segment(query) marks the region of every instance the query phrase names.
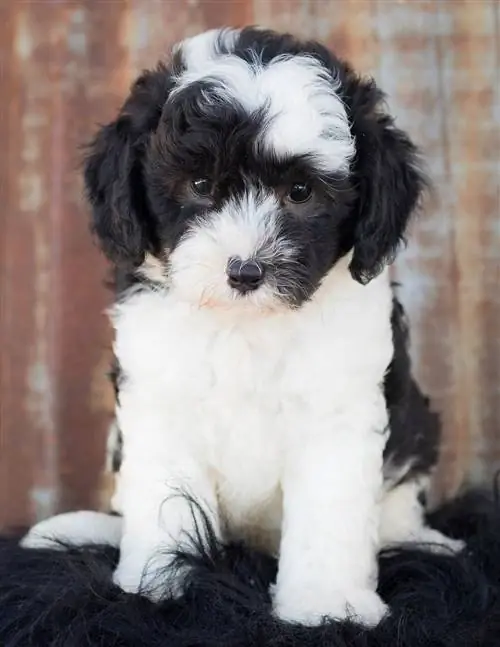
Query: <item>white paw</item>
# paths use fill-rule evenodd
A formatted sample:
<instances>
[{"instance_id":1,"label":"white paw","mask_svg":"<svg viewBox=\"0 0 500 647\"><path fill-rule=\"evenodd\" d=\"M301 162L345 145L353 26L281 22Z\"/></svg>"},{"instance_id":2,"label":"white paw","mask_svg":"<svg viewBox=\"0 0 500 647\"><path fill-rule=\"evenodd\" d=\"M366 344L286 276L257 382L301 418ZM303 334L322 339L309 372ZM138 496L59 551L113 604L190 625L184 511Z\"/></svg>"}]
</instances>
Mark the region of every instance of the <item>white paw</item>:
<instances>
[{"instance_id":1,"label":"white paw","mask_svg":"<svg viewBox=\"0 0 500 647\"><path fill-rule=\"evenodd\" d=\"M408 537L407 541L389 543L386 547L399 547L409 545L410 548L413 543L418 548L425 551L437 554L456 554L460 552L466 547L466 543L462 540L454 539L448 537L439 531L427 527L423 527L417 532Z\"/></svg>"},{"instance_id":2,"label":"white paw","mask_svg":"<svg viewBox=\"0 0 500 647\"><path fill-rule=\"evenodd\" d=\"M329 595L308 595L298 591L293 595L282 596L277 590L274 601L275 613L283 620L309 625L318 625L326 618L338 620L348 620L367 626L376 626L388 613L389 609L375 591L361 589L350 591L346 593L334 592Z\"/></svg>"},{"instance_id":3,"label":"white paw","mask_svg":"<svg viewBox=\"0 0 500 647\"><path fill-rule=\"evenodd\" d=\"M139 593L144 585L144 581L143 570L132 569L123 565L119 565L113 573L113 583L126 592L135 594Z\"/></svg>"},{"instance_id":4,"label":"white paw","mask_svg":"<svg viewBox=\"0 0 500 647\"><path fill-rule=\"evenodd\" d=\"M419 540L424 543L426 548L430 551L438 554L447 553L451 553L456 554L462 551L466 546L466 541L450 538L436 530L430 529L425 529L428 531Z\"/></svg>"},{"instance_id":5,"label":"white paw","mask_svg":"<svg viewBox=\"0 0 500 647\"><path fill-rule=\"evenodd\" d=\"M29 549L41 549L64 550L65 546L62 539L59 539L44 532L43 528L39 530L38 525L30 529L28 533L21 539L19 543L22 548Z\"/></svg>"},{"instance_id":6,"label":"white paw","mask_svg":"<svg viewBox=\"0 0 500 647\"><path fill-rule=\"evenodd\" d=\"M177 598L181 596L184 590L184 580L182 572L171 572L168 561L164 560L151 560L148 566L144 566L138 564L134 565L127 563L120 563L113 574L113 583L120 587L124 592L143 595L155 603L164 598Z\"/></svg>"},{"instance_id":7,"label":"white paw","mask_svg":"<svg viewBox=\"0 0 500 647\"><path fill-rule=\"evenodd\" d=\"M57 515L42 521L32 527L28 533L21 539L20 544L23 548L34 549L54 549L63 550L68 545L80 546L87 544L108 544L114 546L119 546L122 530L122 521L120 517L93 511L78 511Z\"/></svg>"},{"instance_id":8,"label":"white paw","mask_svg":"<svg viewBox=\"0 0 500 647\"><path fill-rule=\"evenodd\" d=\"M450 550L456 554L461 552L465 549L467 545L465 541L464 540L454 539L448 538L448 542L447 545L450 549Z\"/></svg>"}]
</instances>

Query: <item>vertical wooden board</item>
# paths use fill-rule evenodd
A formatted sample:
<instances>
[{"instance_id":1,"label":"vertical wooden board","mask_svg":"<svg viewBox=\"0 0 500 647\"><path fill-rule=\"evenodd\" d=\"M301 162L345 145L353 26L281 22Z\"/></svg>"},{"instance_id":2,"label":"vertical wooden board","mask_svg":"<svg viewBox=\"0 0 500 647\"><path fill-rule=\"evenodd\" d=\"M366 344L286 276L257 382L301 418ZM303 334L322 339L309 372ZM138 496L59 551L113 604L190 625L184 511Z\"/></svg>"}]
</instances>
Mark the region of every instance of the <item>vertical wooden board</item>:
<instances>
[{"instance_id":1,"label":"vertical wooden board","mask_svg":"<svg viewBox=\"0 0 500 647\"><path fill-rule=\"evenodd\" d=\"M494 143L493 156L489 158L493 177L490 196L491 202L491 214L484 239L484 258L488 265L488 270L484 276L484 293L488 295L489 303L483 310L482 327L480 333L483 340L481 374L482 387L487 394L487 400L483 409L483 423L486 429L487 440L486 444L487 455L480 457L489 464L489 471L492 472L500 467L500 140L500 2L493 2L493 25L494 29L495 69L491 81L493 92L489 120L489 129L496 134L492 139Z\"/></svg>"},{"instance_id":2,"label":"vertical wooden board","mask_svg":"<svg viewBox=\"0 0 500 647\"><path fill-rule=\"evenodd\" d=\"M311 15L312 17L312 3L308 0L253 0L254 22L262 27L269 28L284 32L288 32L298 36L306 37L310 37L312 32Z\"/></svg>"},{"instance_id":3,"label":"vertical wooden board","mask_svg":"<svg viewBox=\"0 0 500 647\"><path fill-rule=\"evenodd\" d=\"M17 175L11 178L17 200L11 203L7 217L11 223L10 230L15 237L24 229L23 241L10 258L12 272L8 279L11 295L27 294L28 301L20 309L18 296L8 305L11 322L9 339L25 348L25 355L16 367L21 382L15 387L7 383L6 389L17 388L17 397L10 403L12 419L19 418L22 424L6 431L31 457L29 486L26 492L27 504L22 513L8 510L4 523L19 522L18 515L23 515L23 521L48 515L56 510L59 502L57 404L58 309L60 298L58 278L59 227L51 198L52 179L50 153L53 149L52 128L53 89L48 62L51 50L60 28L60 13L53 8L43 13L41 5L24 4L15 8L13 55L19 80L20 104L20 118L15 117L12 126L19 125L19 137L10 153L11 161L17 165ZM22 316L33 322L29 329L22 327ZM45 20L51 20L52 29L48 32ZM12 480L20 477L11 472ZM11 468L20 469L14 464Z\"/></svg>"},{"instance_id":4,"label":"vertical wooden board","mask_svg":"<svg viewBox=\"0 0 500 647\"><path fill-rule=\"evenodd\" d=\"M4 149L0 159L0 198L2 206L0 213L0 474L0 527L25 524L30 512L29 492L31 491L34 461L32 436L39 427L25 405L27 368L31 363L32 351L29 342L33 337L35 329L34 296L34 240L31 216L20 209L20 181L24 165L21 153L23 145L23 126L22 111L24 107L18 50L22 52L26 45L19 41L18 30L19 14L11 4L3 4L0 10L0 50L2 73L0 77L0 92L3 99L0 109L0 140Z\"/></svg>"},{"instance_id":5,"label":"vertical wooden board","mask_svg":"<svg viewBox=\"0 0 500 647\"><path fill-rule=\"evenodd\" d=\"M107 419L100 395L106 388L104 354L109 341L106 322L101 312L108 299L102 284L105 264L93 246L88 231L86 209L82 204L78 146L87 139L113 85L108 77L100 89L87 64L94 55L120 41L113 36L118 3L102 3L99 15L92 13L99 23L90 30L98 40L88 47L85 30L85 4L73 2L69 4L13 3L3 27L9 49L3 56L8 74L1 78L10 99L2 141L8 141L8 168L2 168L2 187L5 191L7 207L2 213L2 336L10 342L2 345L1 492L5 498L0 509L0 526L25 524L67 507L93 506L103 453ZM103 14L113 8L107 23Z\"/></svg>"},{"instance_id":6,"label":"vertical wooden board","mask_svg":"<svg viewBox=\"0 0 500 647\"><path fill-rule=\"evenodd\" d=\"M253 5L251 0L235 0L228 2L221 0L198 0L197 4L201 14L201 19L205 30L209 29L223 27L227 26L232 27L243 27L253 23L254 15Z\"/></svg>"},{"instance_id":7,"label":"vertical wooden board","mask_svg":"<svg viewBox=\"0 0 500 647\"><path fill-rule=\"evenodd\" d=\"M59 510L97 506L99 479L104 462L106 433L110 418L111 390L107 377L109 367L111 335L104 310L112 298L104 286L107 267L103 257L93 243L89 230L89 210L83 199L81 168L83 153L82 147L94 134L95 124L112 118L129 83L128 60L122 39L127 8L127 2L97 3L86 0L65 5L62 33L53 65L57 75L57 84L53 94L53 153L52 174L54 210L59 213L58 232L60 238L59 319L61 323L58 342L59 362L58 417L61 493Z\"/></svg>"},{"instance_id":8,"label":"vertical wooden board","mask_svg":"<svg viewBox=\"0 0 500 647\"><path fill-rule=\"evenodd\" d=\"M193 3L188 0L181 0L175 3L159 1L131 0L123 41L124 45L127 49L131 67L131 74L133 79L144 69L154 67L158 61L169 57L172 45L183 38L189 33L193 12ZM198 31L195 23L194 32Z\"/></svg>"},{"instance_id":9,"label":"vertical wooden board","mask_svg":"<svg viewBox=\"0 0 500 647\"><path fill-rule=\"evenodd\" d=\"M153 67L158 61L169 57L173 45L187 37L195 35L207 29L222 27L240 27L253 22L253 8L250 0L237 0L233 2L224 0L181 0L175 3L159 1L139 0L131 0L125 37L131 63L132 74L136 76L142 69Z\"/></svg>"},{"instance_id":10,"label":"vertical wooden board","mask_svg":"<svg viewBox=\"0 0 500 647\"><path fill-rule=\"evenodd\" d=\"M424 150L439 197L438 206L428 211L415 228L409 247L401 256L396 267L396 278L403 283L402 294L412 322L413 351L418 374L443 415L445 438L440 484L441 493L453 493L463 479L474 456L480 453L485 430L481 414L489 391L481 388L481 376L486 366L481 360L481 323L485 310L491 310L491 300L485 307L483 258L485 225L495 219L494 198L498 180L488 159L483 128L490 141L498 137L498 122L494 125L491 117L492 101L484 86L491 85L495 76L493 58L495 50L491 33L493 4L488 2L434 3L425 2L396 4L379 2L377 26L383 50L379 73L382 86L389 91L392 109L399 116L399 123L411 133ZM474 471L484 474L484 470L478 462Z\"/></svg>"},{"instance_id":11,"label":"vertical wooden board","mask_svg":"<svg viewBox=\"0 0 500 647\"><path fill-rule=\"evenodd\" d=\"M374 74L377 69L380 52L377 32L374 26L376 11L376 3L356 0L342 0L342 2L318 0L312 0L312 36L329 46L333 52L349 61L360 74Z\"/></svg>"},{"instance_id":12,"label":"vertical wooden board","mask_svg":"<svg viewBox=\"0 0 500 647\"><path fill-rule=\"evenodd\" d=\"M466 474L484 482L496 457L492 456L490 439L497 434L498 384L489 383L484 379L492 367L499 367L498 343L484 337L483 328L485 317L492 317L498 323L498 297L495 290L488 286L489 278L498 266L498 159L500 124L494 118L494 82L497 71L497 61L494 6L492 2L462 2L441 7L441 19L450 23L450 29L441 33L441 67L447 150L449 165L445 187L449 194L451 229L450 239L452 268L450 284L455 296L455 309L448 314L453 323L454 341L451 358L454 369L454 379L446 409L456 415L455 425L447 427L448 441L443 460L449 466L444 475L443 488L453 492ZM484 254L489 242L494 244L497 253L492 257Z\"/></svg>"},{"instance_id":13,"label":"vertical wooden board","mask_svg":"<svg viewBox=\"0 0 500 647\"><path fill-rule=\"evenodd\" d=\"M457 270L456 280L457 302L456 321L459 344L455 350L456 376L455 408L463 407L466 428L469 436L470 454L463 462L475 480L484 480L499 459L495 449L499 428L499 385L485 377L498 370L500 359L498 352L499 311L498 284L496 290L490 279L498 273L500 242L500 212L498 200L499 185L498 162L500 155L500 124L498 120L498 66L498 34L495 21L498 7L494 2L479 3L468 1L449 8L453 22L452 33L444 38L443 49L448 53L449 66L445 67L443 80L446 93L449 153L451 158L449 187L455 199L453 251ZM489 339L483 334L485 320L493 321L497 332Z\"/></svg>"},{"instance_id":14,"label":"vertical wooden board","mask_svg":"<svg viewBox=\"0 0 500 647\"><path fill-rule=\"evenodd\" d=\"M453 407L454 375L453 349L456 344L452 315L456 308L456 293L449 288L453 273L451 236L453 231L452 208L447 187L449 172L448 144L444 121L446 116L442 95L439 40L441 32L451 29L450 23L440 19L438 3L426 2L404 3L388 3L381 1L377 3L377 12L374 27L379 37L381 54L376 78L388 96L389 108L396 117L398 125L408 131L423 151L430 175L438 188L440 197L439 202L427 202L425 211L411 231L408 248L401 253L395 268L395 279L403 285L400 292L411 322L412 353L416 372L426 391L432 396L433 404L443 415L447 446L457 443L464 452L466 437Z\"/></svg>"}]
</instances>

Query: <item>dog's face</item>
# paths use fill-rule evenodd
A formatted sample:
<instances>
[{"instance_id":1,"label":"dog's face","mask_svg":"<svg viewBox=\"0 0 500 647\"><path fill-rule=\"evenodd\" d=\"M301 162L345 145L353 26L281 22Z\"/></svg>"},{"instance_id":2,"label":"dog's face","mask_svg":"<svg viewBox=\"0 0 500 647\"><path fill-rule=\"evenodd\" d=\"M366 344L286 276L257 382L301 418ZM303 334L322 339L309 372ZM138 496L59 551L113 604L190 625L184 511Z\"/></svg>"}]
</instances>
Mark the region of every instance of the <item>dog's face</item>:
<instances>
[{"instance_id":1,"label":"dog's face","mask_svg":"<svg viewBox=\"0 0 500 647\"><path fill-rule=\"evenodd\" d=\"M144 74L135 84L116 121L101 129L91 147L85 170L87 190L93 208L94 228L106 253L116 263L125 264L176 292L183 299L203 307L297 308L312 295L339 258L351 252L350 269L354 278L363 283L374 277L393 256L421 192L424 180L417 168L415 147L381 110L381 94L371 81L361 81L349 68L317 43L299 43L291 37L254 29L211 31L184 42L177 48L171 64Z\"/></svg>"}]
</instances>

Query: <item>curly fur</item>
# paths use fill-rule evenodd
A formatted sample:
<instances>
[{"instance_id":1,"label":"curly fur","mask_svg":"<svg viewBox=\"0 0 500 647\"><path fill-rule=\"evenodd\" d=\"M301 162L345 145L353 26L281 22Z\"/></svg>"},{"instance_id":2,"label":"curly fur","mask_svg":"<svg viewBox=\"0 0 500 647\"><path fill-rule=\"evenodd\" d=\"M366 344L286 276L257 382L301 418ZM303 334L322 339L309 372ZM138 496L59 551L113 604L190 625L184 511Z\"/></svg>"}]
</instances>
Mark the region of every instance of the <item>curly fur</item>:
<instances>
[{"instance_id":1,"label":"curly fur","mask_svg":"<svg viewBox=\"0 0 500 647\"><path fill-rule=\"evenodd\" d=\"M88 547L63 551L22 550L12 538L0 542L0 642L3 647L185 647L189 646L226 647L327 647L472 647L500 645L500 511L497 504L484 495L468 494L443 507L430 520L445 533L467 539L468 550L455 556L422 552L415 547L386 552L380 559L380 594L389 603L392 614L374 629L366 629L349 622L329 621L318 627L307 627L281 622L272 615L268 589L276 574L276 562L239 544L220 545L208 528L198 528L198 535L209 536L209 541L194 538L197 549L177 552L177 567L188 566L185 593L180 599L164 599L157 605L138 595L125 593L111 582L118 552L105 547Z\"/></svg>"},{"instance_id":2,"label":"curly fur","mask_svg":"<svg viewBox=\"0 0 500 647\"><path fill-rule=\"evenodd\" d=\"M110 443L121 457L112 463L120 473L112 507L124 517L120 559L114 578L127 591L136 593L144 578L153 577L160 544L191 530L189 513L170 490L185 487L207 505L221 541L240 539L281 559L273 603L281 618L315 624L325 615L342 619L354 609L369 624L377 623L387 610L375 593L377 548L412 539L450 547L450 540L423 527L421 501L438 453L437 424L428 423L428 406L417 385L409 383L409 365L399 356L406 336L387 272L427 185L418 149L386 109L383 91L317 42L302 42L289 35L252 28L211 30L180 42L169 57L137 79L115 119L97 132L89 147L84 172L93 232L119 273L133 274L136 287L120 295L112 312L118 405ZM408 413L415 406L426 413L419 417Z\"/></svg>"}]
</instances>

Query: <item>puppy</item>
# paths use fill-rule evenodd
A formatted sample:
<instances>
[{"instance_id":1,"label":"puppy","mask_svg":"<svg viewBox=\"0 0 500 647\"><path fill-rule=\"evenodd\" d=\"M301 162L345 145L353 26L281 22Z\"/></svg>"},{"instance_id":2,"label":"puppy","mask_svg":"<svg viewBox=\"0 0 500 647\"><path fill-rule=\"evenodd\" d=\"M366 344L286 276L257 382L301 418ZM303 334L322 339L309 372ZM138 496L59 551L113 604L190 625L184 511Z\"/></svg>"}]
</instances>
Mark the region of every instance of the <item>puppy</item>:
<instances>
[{"instance_id":1,"label":"puppy","mask_svg":"<svg viewBox=\"0 0 500 647\"><path fill-rule=\"evenodd\" d=\"M144 73L134 85L116 120L102 128L91 145L84 177L93 215L93 228L106 255L129 279L113 310L118 397L119 482L114 504L123 517L120 560L114 580L127 591L145 590L155 598L155 572L169 563L169 550L195 529L196 521L184 492L201 502L216 530L223 539L242 539L280 558L273 598L275 612L283 619L315 625L326 616L376 624L387 611L377 592L377 550L404 541L427 542L456 549L460 545L424 526L422 499L438 450L438 427L410 373L403 315L392 291L387 271L425 186L415 147L385 111L381 90L319 44L255 28L213 30L187 40L175 48L171 62Z\"/></svg>"}]
</instances>

